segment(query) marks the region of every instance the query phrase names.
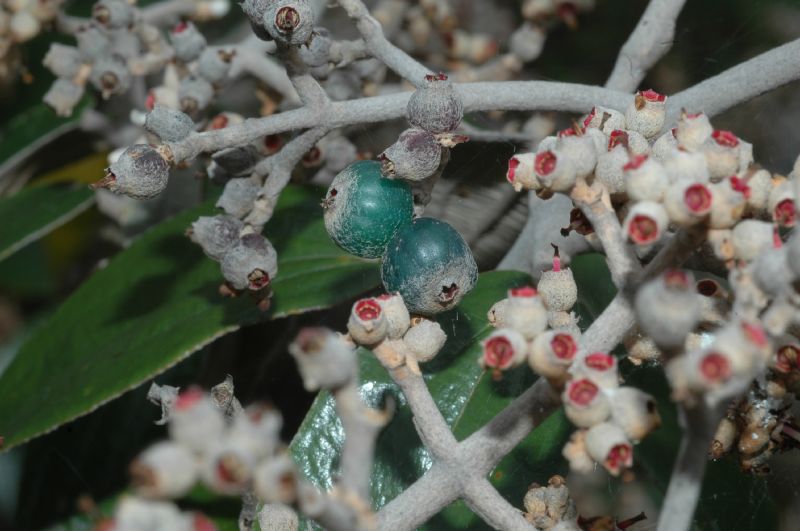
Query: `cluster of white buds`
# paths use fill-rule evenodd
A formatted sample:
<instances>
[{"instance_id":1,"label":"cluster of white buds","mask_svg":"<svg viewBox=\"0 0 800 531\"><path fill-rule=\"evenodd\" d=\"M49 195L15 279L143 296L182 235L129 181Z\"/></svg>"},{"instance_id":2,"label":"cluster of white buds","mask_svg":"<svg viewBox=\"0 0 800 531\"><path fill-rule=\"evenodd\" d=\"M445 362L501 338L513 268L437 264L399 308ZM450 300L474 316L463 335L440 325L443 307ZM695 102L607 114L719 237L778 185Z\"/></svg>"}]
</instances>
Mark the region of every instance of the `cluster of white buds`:
<instances>
[{"instance_id":1,"label":"cluster of white buds","mask_svg":"<svg viewBox=\"0 0 800 531\"><path fill-rule=\"evenodd\" d=\"M19 49L21 44L33 38L40 33L42 27L47 25L55 19L64 0L9 0L0 3L0 87L4 87L13 82L20 68L19 60L20 56Z\"/></svg>"},{"instance_id":2,"label":"cluster of white buds","mask_svg":"<svg viewBox=\"0 0 800 531\"><path fill-rule=\"evenodd\" d=\"M69 116L83 95L87 83L91 83L104 99L127 91L133 78L157 73L166 68L165 80L172 80L172 87L163 86L151 92L148 110L157 102L168 107L179 108L193 116L209 104L215 89L225 79L232 55L227 52L207 49L205 39L191 22L181 22L172 29L168 40L156 25L158 21L148 22L139 8L124 0L100 0L93 6L91 19L79 27L75 35L77 46L69 46L57 43L52 44L43 62L58 78L43 99L60 115ZM228 0L198 1L194 15L199 19L225 16L229 8ZM179 64L169 64L174 57Z\"/></svg>"},{"instance_id":3,"label":"cluster of white buds","mask_svg":"<svg viewBox=\"0 0 800 531\"><path fill-rule=\"evenodd\" d=\"M419 363L431 361L441 350L446 342L447 336L438 322L421 316L411 316L400 294L384 294L374 298L361 299L354 304L347 324L348 336L356 344L375 350L384 344L394 357L390 364L398 366L404 363L416 370Z\"/></svg>"},{"instance_id":4,"label":"cluster of white buds","mask_svg":"<svg viewBox=\"0 0 800 531\"><path fill-rule=\"evenodd\" d=\"M98 530L129 531L216 531L217 527L209 517L199 511L182 511L173 503L164 500L148 498L132 495L124 495L115 507L112 517L100 520L94 528Z\"/></svg>"}]
</instances>

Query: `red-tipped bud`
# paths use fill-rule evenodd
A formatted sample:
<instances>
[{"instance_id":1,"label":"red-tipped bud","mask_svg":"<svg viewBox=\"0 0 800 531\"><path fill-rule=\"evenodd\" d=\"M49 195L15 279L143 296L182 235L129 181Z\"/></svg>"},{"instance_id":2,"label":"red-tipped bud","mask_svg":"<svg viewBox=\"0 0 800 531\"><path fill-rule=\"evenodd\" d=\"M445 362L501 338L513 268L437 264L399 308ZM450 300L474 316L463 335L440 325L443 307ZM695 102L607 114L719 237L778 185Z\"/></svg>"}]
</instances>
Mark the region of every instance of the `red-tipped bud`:
<instances>
[{"instance_id":1,"label":"red-tipped bud","mask_svg":"<svg viewBox=\"0 0 800 531\"><path fill-rule=\"evenodd\" d=\"M629 240L637 245L649 245L655 243L664 235L668 222L667 212L661 204L649 201L642 201L635 204L629 211L623 225L623 229L626 236Z\"/></svg>"},{"instance_id":2,"label":"red-tipped bud","mask_svg":"<svg viewBox=\"0 0 800 531\"><path fill-rule=\"evenodd\" d=\"M619 475L623 470L632 467L633 453L631 444L626 437L624 431L619 427L610 423L602 423L591 427L586 434L586 450L592 458L599 463L613 476Z\"/></svg>"},{"instance_id":3,"label":"red-tipped bud","mask_svg":"<svg viewBox=\"0 0 800 531\"><path fill-rule=\"evenodd\" d=\"M483 351L479 364L485 369L492 370L493 375L496 379L501 377L502 372L518 365L524 360L527 353L527 344L524 337L517 331L510 329L499 329L492 333L487 339L482 342Z\"/></svg>"},{"instance_id":4,"label":"red-tipped bud","mask_svg":"<svg viewBox=\"0 0 800 531\"><path fill-rule=\"evenodd\" d=\"M528 357L528 363L534 372L553 381L557 384L567 379L569 375L567 370L576 356L578 348L576 337L567 332L561 332L549 331L537 336L532 345Z\"/></svg>"}]
</instances>

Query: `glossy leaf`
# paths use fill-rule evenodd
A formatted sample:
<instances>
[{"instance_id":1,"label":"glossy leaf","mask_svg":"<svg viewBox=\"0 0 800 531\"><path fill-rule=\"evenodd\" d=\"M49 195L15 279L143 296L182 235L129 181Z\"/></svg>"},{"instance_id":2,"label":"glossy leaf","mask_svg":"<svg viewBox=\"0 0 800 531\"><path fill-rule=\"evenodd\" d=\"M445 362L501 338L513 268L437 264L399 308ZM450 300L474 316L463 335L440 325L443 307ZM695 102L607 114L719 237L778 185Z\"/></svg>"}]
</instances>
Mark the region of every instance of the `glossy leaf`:
<instances>
[{"instance_id":1,"label":"glossy leaf","mask_svg":"<svg viewBox=\"0 0 800 531\"><path fill-rule=\"evenodd\" d=\"M108 266L94 273L55 313L22 348L19 354L0 379L0 431L10 448L87 412L173 365L206 344L244 324L329 306L379 284L376 264L357 259L336 248L324 230L319 204L320 190L290 187L283 193L274 218L264 229L279 253L279 274L273 283L274 295L270 314L262 315L248 296L233 300L223 300L216 291L221 279L218 267L182 234L196 217L213 213L212 201L183 213L149 231L109 262Z\"/></svg>"},{"instance_id":2,"label":"glossy leaf","mask_svg":"<svg viewBox=\"0 0 800 531\"><path fill-rule=\"evenodd\" d=\"M95 194L84 185L62 184L61 185L35 186L24 189L10 197L0 200L0 235L0 260L4 259L31 242L57 227L69 221L94 203Z\"/></svg>"},{"instance_id":3,"label":"glossy leaf","mask_svg":"<svg viewBox=\"0 0 800 531\"><path fill-rule=\"evenodd\" d=\"M535 381L535 377L527 367L521 367L508 373L497 383L477 365L480 352L479 340L491 331L485 314L493 303L504 297L508 288L531 282L527 275L515 272L490 272L481 275L477 285L456 310L442 315L437 319L448 334L448 341L440 354L423 368L429 389L441 412L459 440L463 440L495 415ZM383 506L424 473L431 465L431 458L420 442L402 395L370 352L360 350L361 394L369 404L378 406L386 392L395 395L400 405L393 419L379 436L372 479L373 504L377 507ZM520 506L527 486L534 481L544 482L554 473L564 471L564 462L560 457L561 447L572 430L564 415L558 412L539 427L495 469L490 479L513 504ZM332 486L337 469L337 461L344 434L330 395L321 392L291 445L295 459L305 475L325 489ZM428 525L429 529L483 529L485 524L461 503L456 503L435 517ZM576 277L595 278L595 261L574 266ZM579 310L585 324L589 323L591 313L581 304Z\"/></svg>"}]
</instances>

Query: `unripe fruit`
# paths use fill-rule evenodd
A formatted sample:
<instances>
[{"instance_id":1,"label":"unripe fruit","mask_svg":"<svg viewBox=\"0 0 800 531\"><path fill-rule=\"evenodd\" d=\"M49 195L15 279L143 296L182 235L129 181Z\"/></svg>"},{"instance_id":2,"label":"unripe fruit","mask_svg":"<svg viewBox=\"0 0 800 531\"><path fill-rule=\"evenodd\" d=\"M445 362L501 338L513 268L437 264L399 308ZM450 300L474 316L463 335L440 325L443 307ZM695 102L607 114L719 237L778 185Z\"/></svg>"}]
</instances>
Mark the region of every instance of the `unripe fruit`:
<instances>
[{"instance_id":1,"label":"unripe fruit","mask_svg":"<svg viewBox=\"0 0 800 531\"><path fill-rule=\"evenodd\" d=\"M354 304L347 325L348 332L353 340L360 345L375 345L381 341L386 337L387 329L387 321L378 299L370 298L366 298L358 301Z\"/></svg>"},{"instance_id":2,"label":"unripe fruit","mask_svg":"<svg viewBox=\"0 0 800 531\"><path fill-rule=\"evenodd\" d=\"M206 108L210 103L214 94L214 90L211 84L204 79L200 78L187 77L181 80L178 92L178 97L181 110L190 115L195 115Z\"/></svg>"},{"instance_id":3,"label":"unripe fruit","mask_svg":"<svg viewBox=\"0 0 800 531\"><path fill-rule=\"evenodd\" d=\"M263 14L262 23L271 37L277 41L290 45L298 45L305 44L311 38L314 27L314 9L309 0L274 0L269 2Z\"/></svg>"},{"instance_id":4,"label":"unripe fruit","mask_svg":"<svg viewBox=\"0 0 800 531\"><path fill-rule=\"evenodd\" d=\"M252 210L254 202L261 188L258 182L252 179L243 177L231 179L226 183L222 193L215 206L222 209L228 214L238 218L243 218Z\"/></svg>"},{"instance_id":5,"label":"unripe fruit","mask_svg":"<svg viewBox=\"0 0 800 531\"><path fill-rule=\"evenodd\" d=\"M238 242L244 223L237 218L227 215L203 216L194 221L187 233L191 240L201 246L205 254L214 260L220 261L225 253Z\"/></svg>"},{"instance_id":6,"label":"unripe fruit","mask_svg":"<svg viewBox=\"0 0 800 531\"><path fill-rule=\"evenodd\" d=\"M660 240L665 233L668 225L668 216L664 207L659 203L648 201L641 201L633 205L628 212L623 224L623 231L627 239L639 246L650 245Z\"/></svg>"},{"instance_id":7,"label":"unripe fruit","mask_svg":"<svg viewBox=\"0 0 800 531\"><path fill-rule=\"evenodd\" d=\"M382 261L381 274L385 289L389 292L399 292L411 313L431 315L454 308L476 283L478 270L470 248L458 232L446 223L432 218L419 218L400 227L388 245Z\"/></svg>"},{"instance_id":8,"label":"unripe fruit","mask_svg":"<svg viewBox=\"0 0 800 531\"><path fill-rule=\"evenodd\" d=\"M687 227L698 223L708 216L711 211L713 198L709 185L688 180L681 180L673 184L668 188L664 201L664 206L670 220L677 225Z\"/></svg>"},{"instance_id":9,"label":"unripe fruit","mask_svg":"<svg viewBox=\"0 0 800 531\"><path fill-rule=\"evenodd\" d=\"M293 343L289 344L289 351L298 363L298 367L306 390L311 391L322 389L337 389L354 378L357 370L355 350L335 333L327 329L319 327L311 327L302 329Z\"/></svg>"},{"instance_id":10,"label":"unripe fruit","mask_svg":"<svg viewBox=\"0 0 800 531\"><path fill-rule=\"evenodd\" d=\"M229 175L236 176L240 176L251 173L253 168L260 158L261 158L257 147L251 144L233 147L221 150L216 152L211 156L214 163L226 171ZM251 201L255 197L251 195ZM251 183L256 181L249 180Z\"/></svg>"},{"instance_id":11,"label":"unripe fruit","mask_svg":"<svg viewBox=\"0 0 800 531\"><path fill-rule=\"evenodd\" d=\"M445 74L427 75L424 84L416 89L408 101L406 116L409 122L414 126L435 133L444 133L453 131L460 125L463 115L463 101Z\"/></svg>"},{"instance_id":12,"label":"unripe fruit","mask_svg":"<svg viewBox=\"0 0 800 531\"><path fill-rule=\"evenodd\" d=\"M700 306L698 296L694 289L694 281L688 273L678 270L670 270L643 285L636 294L635 307L640 328L662 348L679 348L688 334L694 329L700 319Z\"/></svg>"},{"instance_id":13,"label":"unripe fruit","mask_svg":"<svg viewBox=\"0 0 800 531\"><path fill-rule=\"evenodd\" d=\"M108 169L105 177L93 185L94 188L106 188L112 192L126 195L138 199L149 199L158 195L166 188L169 176L169 166L166 160L153 147L143 144L139 144L128 147Z\"/></svg>"},{"instance_id":14,"label":"unripe fruit","mask_svg":"<svg viewBox=\"0 0 800 531\"><path fill-rule=\"evenodd\" d=\"M387 245L401 225L407 224L413 218L413 200L410 187L403 181L386 179L381 176L380 165L377 161L360 161L350 165L336 176L330 186L323 202L325 226L330 237L341 247L350 253L363 258L376 258L382 255Z\"/></svg>"},{"instance_id":15,"label":"unripe fruit","mask_svg":"<svg viewBox=\"0 0 800 531\"><path fill-rule=\"evenodd\" d=\"M422 129L409 129L402 132L397 141L386 149L379 157L381 164L381 170L384 176L412 181L418 181L426 179L435 173L441 161L442 151L441 145L433 134Z\"/></svg>"},{"instance_id":16,"label":"unripe fruit","mask_svg":"<svg viewBox=\"0 0 800 531\"><path fill-rule=\"evenodd\" d=\"M161 441L149 447L132 462L129 468L133 486L137 494L149 498L165 498L170 499L182 497L192 488L198 478L198 469L194 456L188 447L171 441Z\"/></svg>"},{"instance_id":17,"label":"unripe fruit","mask_svg":"<svg viewBox=\"0 0 800 531\"><path fill-rule=\"evenodd\" d=\"M96 61L93 65L90 80L93 86L100 91L104 99L108 99L111 95L125 92L129 88L131 77L126 60L121 55L113 54Z\"/></svg>"},{"instance_id":18,"label":"unripe fruit","mask_svg":"<svg viewBox=\"0 0 800 531\"><path fill-rule=\"evenodd\" d=\"M43 64L57 77L71 80L77 75L82 63L81 53L76 47L68 46L58 43L52 43L48 51L43 60Z\"/></svg>"},{"instance_id":19,"label":"unripe fruit","mask_svg":"<svg viewBox=\"0 0 800 531\"><path fill-rule=\"evenodd\" d=\"M183 62L189 62L198 58L206 46L206 39L200 32L192 22L183 21L176 24L170 32L169 36L177 59Z\"/></svg>"},{"instance_id":20,"label":"unripe fruit","mask_svg":"<svg viewBox=\"0 0 800 531\"><path fill-rule=\"evenodd\" d=\"M618 389L613 393L610 400L612 421L622 428L627 438L635 442L642 440L662 423L654 400L652 396L636 388L626 386Z\"/></svg>"},{"instance_id":21,"label":"unripe fruit","mask_svg":"<svg viewBox=\"0 0 800 531\"><path fill-rule=\"evenodd\" d=\"M653 201L658 202L662 200L669 184L666 172L660 163L646 155L637 155L623 166L627 194L632 201Z\"/></svg>"},{"instance_id":22,"label":"unripe fruit","mask_svg":"<svg viewBox=\"0 0 800 531\"><path fill-rule=\"evenodd\" d=\"M403 337L404 342L418 362L426 362L432 360L439 352L446 342L447 337L438 322L427 319L423 319L409 329Z\"/></svg>"},{"instance_id":23,"label":"unripe fruit","mask_svg":"<svg viewBox=\"0 0 800 531\"><path fill-rule=\"evenodd\" d=\"M75 35L80 52L82 57L85 62L94 62L107 55L111 47L111 42L107 32L103 29L93 25L89 25L78 30Z\"/></svg>"},{"instance_id":24,"label":"unripe fruit","mask_svg":"<svg viewBox=\"0 0 800 531\"><path fill-rule=\"evenodd\" d=\"M151 133L155 135L164 142L176 142L183 139L191 133L194 129L194 123L190 117L182 112L159 104L155 104L154 109L146 114L144 127Z\"/></svg>"},{"instance_id":25,"label":"unripe fruit","mask_svg":"<svg viewBox=\"0 0 800 531\"><path fill-rule=\"evenodd\" d=\"M178 395L171 413L168 426L170 438L175 441L186 446L196 452L203 453L222 440L226 430L226 423L222 414L214 404L210 397L199 388L191 387Z\"/></svg>"},{"instance_id":26,"label":"unripe fruit","mask_svg":"<svg viewBox=\"0 0 800 531\"><path fill-rule=\"evenodd\" d=\"M583 378L588 378L604 389L616 389L619 385L619 379L618 364L616 359L613 355L602 352L595 352L583 355L578 355L571 366L570 371L574 379Z\"/></svg>"},{"instance_id":27,"label":"unripe fruit","mask_svg":"<svg viewBox=\"0 0 800 531\"><path fill-rule=\"evenodd\" d=\"M537 336L532 343L528 357L528 364L535 373L556 382L560 382L568 379L568 369L574 359L578 349L578 344L576 339L572 334L565 332L548 331Z\"/></svg>"},{"instance_id":28,"label":"unripe fruit","mask_svg":"<svg viewBox=\"0 0 800 531\"><path fill-rule=\"evenodd\" d=\"M607 398L600 388L597 383L588 378L574 378L567 383L562 396L566 417L574 424L579 427L589 427L605 421L610 416L610 406Z\"/></svg>"},{"instance_id":29,"label":"unripe fruit","mask_svg":"<svg viewBox=\"0 0 800 531\"><path fill-rule=\"evenodd\" d=\"M690 151L695 151L700 150L705 143L710 139L713 129L707 116L703 113L690 114L683 112L679 121L674 135L680 146Z\"/></svg>"},{"instance_id":30,"label":"unripe fruit","mask_svg":"<svg viewBox=\"0 0 800 531\"><path fill-rule=\"evenodd\" d=\"M621 428L611 423L603 423L591 427L586 434L586 448L589 455L597 462L603 465L606 470L613 476L618 476L623 470L632 466L633 458L633 452L632 447Z\"/></svg>"},{"instance_id":31,"label":"unripe fruit","mask_svg":"<svg viewBox=\"0 0 800 531\"><path fill-rule=\"evenodd\" d=\"M259 499L267 503L292 504L297 499L298 479L294 463L287 452L271 459L263 461L256 468L253 475L253 483L254 489Z\"/></svg>"},{"instance_id":32,"label":"unripe fruit","mask_svg":"<svg viewBox=\"0 0 800 531\"><path fill-rule=\"evenodd\" d=\"M262 40L268 41L273 39L266 29L264 15L267 9L274 0L244 0L240 5L243 11L247 17L251 27L256 36Z\"/></svg>"},{"instance_id":33,"label":"unripe fruit","mask_svg":"<svg viewBox=\"0 0 800 531\"><path fill-rule=\"evenodd\" d=\"M505 328L494 331L488 338L481 342L483 348L482 355L479 362L482 368L492 370L493 376L496 379L500 378L501 372L517 366L524 361L527 353L527 344L524 337L518 332L512 329Z\"/></svg>"},{"instance_id":34,"label":"unripe fruit","mask_svg":"<svg viewBox=\"0 0 800 531\"><path fill-rule=\"evenodd\" d=\"M202 53L199 58L197 71L200 76L212 84L217 85L225 81L229 73L234 52L230 52L222 50L207 48Z\"/></svg>"},{"instance_id":35,"label":"unripe fruit","mask_svg":"<svg viewBox=\"0 0 800 531\"><path fill-rule=\"evenodd\" d=\"M542 300L536 289L530 286L509 289L508 304L506 310L505 319L507 326L521 333L527 340L531 340L547 328L547 311Z\"/></svg>"},{"instance_id":36,"label":"unripe fruit","mask_svg":"<svg viewBox=\"0 0 800 531\"><path fill-rule=\"evenodd\" d=\"M286 505L278 503L269 503L263 505L258 514L259 527L261 531L297 531L299 528L299 519L297 513L290 507Z\"/></svg>"},{"instance_id":37,"label":"unripe fruit","mask_svg":"<svg viewBox=\"0 0 800 531\"><path fill-rule=\"evenodd\" d=\"M243 236L231 247L226 251L220 262L222 274L228 283L236 290L248 290L258 291L268 286L278 273L277 254L270 242L260 234L250 233Z\"/></svg>"},{"instance_id":38,"label":"unripe fruit","mask_svg":"<svg viewBox=\"0 0 800 531\"><path fill-rule=\"evenodd\" d=\"M577 286L570 268L562 268L560 260L556 251L552 270L542 272L541 276L537 285L537 290L546 308L551 311L567 311L571 309L577 301Z\"/></svg>"},{"instance_id":39,"label":"unripe fruit","mask_svg":"<svg viewBox=\"0 0 800 531\"><path fill-rule=\"evenodd\" d=\"M627 128L638 132L647 138L652 138L659 133L664 124L665 118L665 114L666 96L651 90L637 92L633 103L626 109L625 118Z\"/></svg>"},{"instance_id":40,"label":"unripe fruit","mask_svg":"<svg viewBox=\"0 0 800 531\"><path fill-rule=\"evenodd\" d=\"M131 25L134 19L135 13L132 5L123 0L100 0L92 7L92 18L99 24L108 28L115 29L125 28Z\"/></svg>"}]
</instances>

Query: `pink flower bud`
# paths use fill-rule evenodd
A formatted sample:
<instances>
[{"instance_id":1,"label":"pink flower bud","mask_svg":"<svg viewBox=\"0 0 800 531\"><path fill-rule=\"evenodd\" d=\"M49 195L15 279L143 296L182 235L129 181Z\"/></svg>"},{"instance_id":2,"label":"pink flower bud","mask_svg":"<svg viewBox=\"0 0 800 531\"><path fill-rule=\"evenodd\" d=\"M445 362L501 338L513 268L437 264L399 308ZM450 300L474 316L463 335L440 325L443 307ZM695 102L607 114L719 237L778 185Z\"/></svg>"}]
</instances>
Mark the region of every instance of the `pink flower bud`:
<instances>
[{"instance_id":1,"label":"pink flower bud","mask_svg":"<svg viewBox=\"0 0 800 531\"><path fill-rule=\"evenodd\" d=\"M481 342L483 350L482 356L478 363L485 369L492 369L494 379L499 379L502 372L518 365L524 360L527 354L527 344L524 337L518 332L512 329L499 329L494 332L485 340Z\"/></svg>"},{"instance_id":2,"label":"pink flower bud","mask_svg":"<svg viewBox=\"0 0 800 531\"><path fill-rule=\"evenodd\" d=\"M628 213L623 224L623 229L624 233L629 240L637 245L643 246L652 244L661 239L665 232L668 224L668 218L666 210L661 204L650 201L643 201L635 203Z\"/></svg>"},{"instance_id":3,"label":"pink flower bud","mask_svg":"<svg viewBox=\"0 0 800 531\"><path fill-rule=\"evenodd\" d=\"M687 227L698 223L711 213L713 195L708 185L684 180L672 184L667 191L664 202L665 209L670 220L677 225Z\"/></svg>"},{"instance_id":4,"label":"pink flower bud","mask_svg":"<svg viewBox=\"0 0 800 531\"><path fill-rule=\"evenodd\" d=\"M587 377L569 380L562 395L566 416L572 423L579 427L589 427L602 422L610 416L610 406L608 400L596 383Z\"/></svg>"},{"instance_id":5,"label":"pink flower bud","mask_svg":"<svg viewBox=\"0 0 800 531\"><path fill-rule=\"evenodd\" d=\"M586 446L588 454L597 462L601 464L611 475L618 476L623 470L632 466L633 458L632 446L626 437L624 431L616 425L606 422L591 427L586 434Z\"/></svg>"},{"instance_id":6,"label":"pink flower bud","mask_svg":"<svg viewBox=\"0 0 800 531\"><path fill-rule=\"evenodd\" d=\"M351 337L357 344L364 345L373 345L378 343L386 337L387 329L387 321L378 299L368 298L359 300L353 305L350 317L347 325L348 331Z\"/></svg>"},{"instance_id":7,"label":"pink flower bud","mask_svg":"<svg viewBox=\"0 0 800 531\"><path fill-rule=\"evenodd\" d=\"M578 346L576 338L571 333L563 332L549 331L538 335L533 342L528 357L528 363L534 372L556 382L562 382L568 378L568 369L577 354Z\"/></svg>"}]
</instances>

